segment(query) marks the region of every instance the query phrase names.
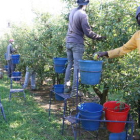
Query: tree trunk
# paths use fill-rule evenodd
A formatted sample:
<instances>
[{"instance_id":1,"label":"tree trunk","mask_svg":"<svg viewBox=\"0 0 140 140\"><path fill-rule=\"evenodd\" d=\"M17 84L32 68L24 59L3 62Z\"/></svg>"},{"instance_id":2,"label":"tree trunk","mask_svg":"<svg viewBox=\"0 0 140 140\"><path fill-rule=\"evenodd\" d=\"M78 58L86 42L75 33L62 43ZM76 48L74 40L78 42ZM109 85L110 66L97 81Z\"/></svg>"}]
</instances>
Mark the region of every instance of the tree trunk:
<instances>
[{"instance_id":1,"label":"tree trunk","mask_svg":"<svg viewBox=\"0 0 140 140\"><path fill-rule=\"evenodd\" d=\"M104 92L106 93L102 92L104 93L102 94L100 100L100 104L104 105L103 104L107 101L108 92Z\"/></svg>"},{"instance_id":2,"label":"tree trunk","mask_svg":"<svg viewBox=\"0 0 140 140\"><path fill-rule=\"evenodd\" d=\"M103 104L107 101L107 99L109 88L107 85L104 85L104 89L102 93L100 90L93 86L93 89L97 95L100 99L100 104L104 105Z\"/></svg>"}]
</instances>

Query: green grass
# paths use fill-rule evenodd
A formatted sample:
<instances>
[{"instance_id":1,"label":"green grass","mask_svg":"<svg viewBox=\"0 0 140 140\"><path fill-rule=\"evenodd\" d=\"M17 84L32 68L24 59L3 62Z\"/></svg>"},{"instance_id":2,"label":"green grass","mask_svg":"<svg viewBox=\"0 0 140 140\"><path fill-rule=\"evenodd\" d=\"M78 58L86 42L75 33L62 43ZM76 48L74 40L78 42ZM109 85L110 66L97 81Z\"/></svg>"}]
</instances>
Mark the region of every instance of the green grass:
<instances>
[{"instance_id":1,"label":"green grass","mask_svg":"<svg viewBox=\"0 0 140 140\"><path fill-rule=\"evenodd\" d=\"M34 100L29 91L26 91L26 101L22 98L18 98L12 97L11 101L9 101L9 100L10 80L9 80L5 78L4 79L0 79L0 94L2 105L3 105L7 121L6 123L1 115L0 116L0 140L73 140L74 138L73 136L61 135L61 129L62 123L58 123L55 117L56 116L51 115L51 121L49 121L48 113L44 109L40 107L38 103ZM15 87L20 87L20 85L14 84Z\"/></svg>"}]
</instances>

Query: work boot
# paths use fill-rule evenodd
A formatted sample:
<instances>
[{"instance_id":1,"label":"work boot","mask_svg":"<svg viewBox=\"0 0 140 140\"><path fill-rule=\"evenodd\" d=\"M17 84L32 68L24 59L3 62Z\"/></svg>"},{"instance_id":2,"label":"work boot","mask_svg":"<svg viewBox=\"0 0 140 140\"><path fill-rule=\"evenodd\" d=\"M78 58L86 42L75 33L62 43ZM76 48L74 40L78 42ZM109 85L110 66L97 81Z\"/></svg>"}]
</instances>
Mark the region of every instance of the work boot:
<instances>
[{"instance_id":1,"label":"work boot","mask_svg":"<svg viewBox=\"0 0 140 140\"><path fill-rule=\"evenodd\" d=\"M70 93L71 91L71 87L69 86L65 86L64 90L64 94Z\"/></svg>"}]
</instances>

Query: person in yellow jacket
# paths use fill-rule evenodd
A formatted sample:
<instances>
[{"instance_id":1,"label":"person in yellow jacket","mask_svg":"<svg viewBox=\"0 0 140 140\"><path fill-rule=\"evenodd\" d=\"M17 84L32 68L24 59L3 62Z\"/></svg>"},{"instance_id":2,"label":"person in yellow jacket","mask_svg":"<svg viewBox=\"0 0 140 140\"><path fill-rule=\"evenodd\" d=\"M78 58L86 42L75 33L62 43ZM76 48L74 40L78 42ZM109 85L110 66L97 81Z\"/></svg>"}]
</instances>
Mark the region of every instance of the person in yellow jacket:
<instances>
[{"instance_id":1,"label":"person in yellow jacket","mask_svg":"<svg viewBox=\"0 0 140 140\"><path fill-rule=\"evenodd\" d=\"M140 53L140 30L136 32L131 38L128 42L121 47L111 50L103 52L98 52L98 58L105 56L109 57L110 58L115 58L126 54L137 48L139 53ZM136 14L136 19L138 24L140 25L140 5L137 9Z\"/></svg>"}]
</instances>

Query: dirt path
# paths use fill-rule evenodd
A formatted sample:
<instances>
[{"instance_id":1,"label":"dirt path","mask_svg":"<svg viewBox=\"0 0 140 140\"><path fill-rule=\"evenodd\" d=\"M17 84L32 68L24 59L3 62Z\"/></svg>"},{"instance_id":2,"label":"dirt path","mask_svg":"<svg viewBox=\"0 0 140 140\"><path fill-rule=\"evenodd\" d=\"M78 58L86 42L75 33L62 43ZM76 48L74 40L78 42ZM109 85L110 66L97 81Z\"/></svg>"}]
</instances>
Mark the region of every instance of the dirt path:
<instances>
[{"instance_id":1,"label":"dirt path","mask_svg":"<svg viewBox=\"0 0 140 140\"><path fill-rule=\"evenodd\" d=\"M41 107L45 109L48 114L49 106L49 102L50 96L49 98L50 90L50 86L45 85L40 89L44 89L45 90L33 91L33 92L31 91L35 100L35 101L39 103ZM64 101L58 101L55 99L55 95L53 95L52 98L51 113L55 114L57 121L62 124L63 110L64 105ZM97 132L84 131L80 131L81 135L80 133L80 140L95 140L97 139L93 136L97 134ZM107 132L105 127L104 129L100 129L99 132L98 140L108 140L108 130ZM65 128L67 135L69 135L73 136L72 129L70 123L67 121L65 121L65 125L67 125L67 127L65 127ZM71 100L68 100L68 106L67 111L68 109L67 114L71 109L75 108L74 104L76 103L72 101L74 100L73 99L69 99ZM92 100L87 98L87 101Z\"/></svg>"}]
</instances>

